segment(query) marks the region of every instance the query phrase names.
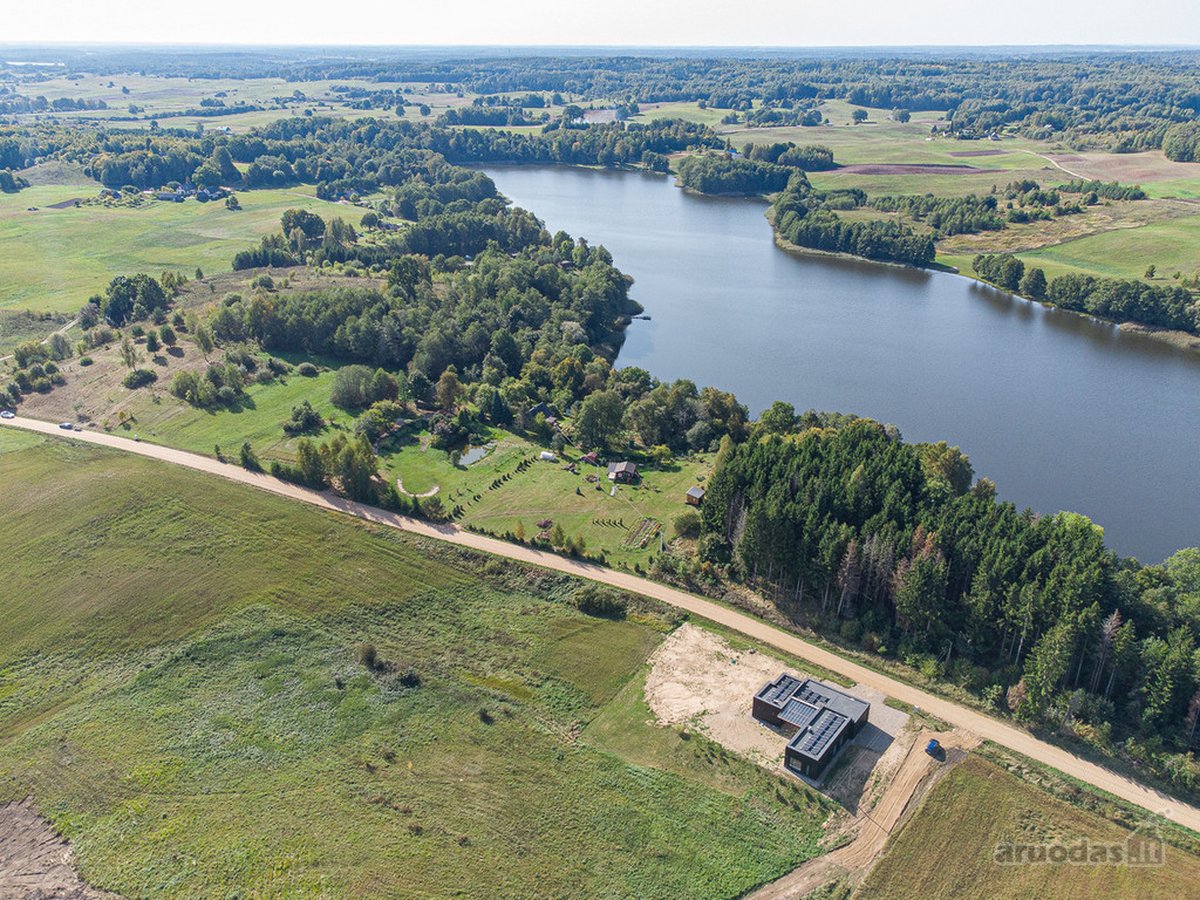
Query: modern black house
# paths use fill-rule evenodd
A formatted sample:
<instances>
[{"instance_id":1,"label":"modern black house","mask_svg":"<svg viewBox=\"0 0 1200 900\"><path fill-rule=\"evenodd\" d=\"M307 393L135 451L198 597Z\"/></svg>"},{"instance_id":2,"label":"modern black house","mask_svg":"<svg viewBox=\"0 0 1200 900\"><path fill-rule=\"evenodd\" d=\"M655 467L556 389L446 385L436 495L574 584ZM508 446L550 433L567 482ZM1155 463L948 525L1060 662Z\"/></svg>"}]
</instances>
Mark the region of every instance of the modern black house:
<instances>
[{"instance_id":1,"label":"modern black house","mask_svg":"<svg viewBox=\"0 0 1200 900\"><path fill-rule=\"evenodd\" d=\"M756 719L786 731L796 730L785 750L785 767L811 778L819 777L829 762L843 746L855 737L868 720L870 704L814 679L802 679L785 673L765 685L753 698L752 713Z\"/></svg>"}]
</instances>

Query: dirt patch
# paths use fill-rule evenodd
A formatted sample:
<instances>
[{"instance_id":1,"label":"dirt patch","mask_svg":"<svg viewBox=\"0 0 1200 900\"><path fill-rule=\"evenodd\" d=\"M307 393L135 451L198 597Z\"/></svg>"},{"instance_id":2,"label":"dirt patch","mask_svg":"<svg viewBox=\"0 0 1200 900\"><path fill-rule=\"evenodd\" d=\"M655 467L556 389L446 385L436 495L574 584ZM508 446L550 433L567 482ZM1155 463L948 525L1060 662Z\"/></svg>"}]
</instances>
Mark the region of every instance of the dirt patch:
<instances>
[{"instance_id":1,"label":"dirt patch","mask_svg":"<svg viewBox=\"0 0 1200 900\"><path fill-rule=\"evenodd\" d=\"M30 799L0 807L0 899L10 900L114 900L118 895L96 890L85 883L74 868L72 851L68 842L54 831L49 822L37 814Z\"/></svg>"},{"instance_id":2,"label":"dirt patch","mask_svg":"<svg viewBox=\"0 0 1200 900\"><path fill-rule=\"evenodd\" d=\"M782 670L798 671L767 654L734 650L724 639L695 625L685 624L675 631L652 655L645 690L646 701L660 724L676 726L689 724L719 744L771 769L781 766L788 736L755 720L751 714L751 698L764 684L776 678ZM864 788L879 780L877 763L886 758L909 718L907 714L883 705L883 695L859 685L845 690L872 703L868 724L845 752L846 762L839 762L826 780L831 784L836 780L845 799L839 800L852 810L858 806Z\"/></svg>"},{"instance_id":3,"label":"dirt patch","mask_svg":"<svg viewBox=\"0 0 1200 900\"><path fill-rule=\"evenodd\" d=\"M897 175L906 174L969 175L985 174L1001 171L996 169L983 169L966 165L942 164L853 164L838 167L835 172L866 175Z\"/></svg>"},{"instance_id":4,"label":"dirt patch","mask_svg":"<svg viewBox=\"0 0 1200 900\"><path fill-rule=\"evenodd\" d=\"M407 496L422 499L434 496L440 491L440 485L435 485L431 488L423 492L416 493L409 491L404 487L402 479L398 477L396 481L397 488L400 493Z\"/></svg>"},{"instance_id":5,"label":"dirt patch","mask_svg":"<svg viewBox=\"0 0 1200 900\"><path fill-rule=\"evenodd\" d=\"M1193 163L1181 163L1168 160L1161 151L1148 151L1126 154L1118 154L1088 151L1084 153L1070 154L1052 153L1047 155L1057 164L1086 176L1104 181L1116 180L1125 183L1144 183L1173 179L1193 179L1200 175L1200 167Z\"/></svg>"},{"instance_id":6,"label":"dirt patch","mask_svg":"<svg viewBox=\"0 0 1200 900\"><path fill-rule=\"evenodd\" d=\"M721 638L695 625L685 624L675 631L652 655L645 690L646 701L659 723L669 725L690 724L718 743L768 767L775 768L782 764L786 738L754 720L750 713L752 697L766 682L778 676L782 666L778 660L763 654L735 651Z\"/></svg>"},{"instance_id":7,"label":"dirt patch","mask_svg":"<svg viewBox=\"0 0 1200 900\"><path fill-rule=\"evenodd\" d=\"M64 209L73 207L77 204L82 202L82 198L74 198L66 200L60 201L56 203L47 205L45 209Z\"/></svg>"},{"instance_id":8,"label":"dirt patch","mask_svg":"<svg viewBox=\"0 0 1200 900\"><path fill-rule=\"evenodd\" d=\"M985 150L953 151L948 153L949 156L954 157L966 158L992 156L997 155L1004 155L1007 151L995 149L983 149Z\"/></svg>"}]
</instances>

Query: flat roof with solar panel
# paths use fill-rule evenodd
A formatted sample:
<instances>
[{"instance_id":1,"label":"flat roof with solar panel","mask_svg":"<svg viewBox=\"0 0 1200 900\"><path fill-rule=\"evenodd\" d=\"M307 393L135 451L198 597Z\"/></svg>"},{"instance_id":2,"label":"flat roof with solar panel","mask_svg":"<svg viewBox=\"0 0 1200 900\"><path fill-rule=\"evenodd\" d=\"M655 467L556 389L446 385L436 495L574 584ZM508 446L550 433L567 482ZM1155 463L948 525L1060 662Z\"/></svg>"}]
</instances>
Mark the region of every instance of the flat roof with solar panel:
<instances>
[{"instance_id":1,"label":"flat roof with solar panel","mask_svg":"<svg viewBox=\"0 0 1200 900\"><path fill-rule=\"evenodd\" d=\"M753 715L761 721L792 734L785 750L785 766L805 776L817 777L845 743L849 742L868 721L870 704L823 682L783 673L776 679L763 686L753 699Z\"/></svg>"}]
</instances>

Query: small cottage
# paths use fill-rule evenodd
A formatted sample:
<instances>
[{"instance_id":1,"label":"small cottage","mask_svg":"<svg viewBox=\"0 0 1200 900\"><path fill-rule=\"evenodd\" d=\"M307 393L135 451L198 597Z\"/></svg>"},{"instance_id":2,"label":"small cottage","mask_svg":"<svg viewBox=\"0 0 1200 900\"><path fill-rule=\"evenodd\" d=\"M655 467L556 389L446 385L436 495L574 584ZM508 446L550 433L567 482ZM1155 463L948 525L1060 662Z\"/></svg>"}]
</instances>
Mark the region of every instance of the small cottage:
<instances>
[{"instance_id":1,"label":"small cottage","mask_svg":"<svg viewBox=\"0 0 1200 900\"><path fill-rule=\"evenodd\" d=\"M618 483L633 483L638 478L638 472L636 464L626 461L609 463L607 471L608 480Z\"/></svg>"},{"instance_id":2,"label":"small cottage","mask_svg":"<svg viewBox=\"0 0 1200 900\"><path fill-rule=\"evenodd\" d=\"M686 503L693 506L700 506L705 496L705 489L697 485L688 489L685 496Z\"/></svg>"}]
</instances>

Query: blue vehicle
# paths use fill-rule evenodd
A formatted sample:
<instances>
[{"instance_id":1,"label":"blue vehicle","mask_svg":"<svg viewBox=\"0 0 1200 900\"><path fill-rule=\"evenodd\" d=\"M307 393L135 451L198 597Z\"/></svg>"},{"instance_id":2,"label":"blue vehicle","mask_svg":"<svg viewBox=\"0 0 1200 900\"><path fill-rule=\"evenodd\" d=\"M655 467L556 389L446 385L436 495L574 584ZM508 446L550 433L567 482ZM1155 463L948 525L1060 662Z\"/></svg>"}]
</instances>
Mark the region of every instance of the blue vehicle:
<instances>
[{"instance_id":1,"label":"blue vehicle","mask_svg":"<svg viewBox=\"0 0 1200 900\"><path fill-rule=\"evenodd\" d=\"M925 752L933 758L940 760L944 757L944 751L937 739L930 739L925 748Z\"/></svg>"}]
</instances>

